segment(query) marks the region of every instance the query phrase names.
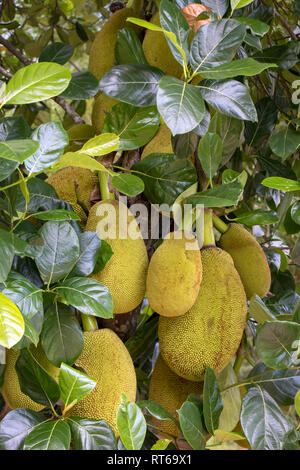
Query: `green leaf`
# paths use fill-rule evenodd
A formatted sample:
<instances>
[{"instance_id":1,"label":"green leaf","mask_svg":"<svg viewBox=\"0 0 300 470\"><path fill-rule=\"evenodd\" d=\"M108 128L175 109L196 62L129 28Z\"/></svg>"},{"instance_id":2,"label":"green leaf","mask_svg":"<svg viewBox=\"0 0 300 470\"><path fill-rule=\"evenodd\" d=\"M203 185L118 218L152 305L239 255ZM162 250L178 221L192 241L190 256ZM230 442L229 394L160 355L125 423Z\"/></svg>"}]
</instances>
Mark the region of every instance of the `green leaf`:
<instances>
[{"instance_id":1,"label":"green leaf","mask_svg":"<svg viewBox=\"0 0 300 470\"><path fill-rule=\"evenodd\" d=\"M157 338L158 322L157 317L152 318L143 325L143 328L138 328L135 332L126 342L126 346L131 356L134 361L140 357L144 355L144 351L149 349L153 344Z\"/></svg>"},{"instance_id":2,"label":"green leaf","mask_svg":"<svg viewBox=\"0 0 300 470\"><path fill-rule=\"evenodd\" d=\"M142 179L132 174L122 173L115 176L113 176L111 182L113 187L117 189L121 193L131 196L136 196L144 191L144 183Z\"/></svg>"},{"instance_id":3,"label":"green leaf","mask_svg":"<svg viewBox=\"0 0 300 470\"><path fill-rule=\"evenodd\" d=\"M22 337L24 333L25 325L23 317L17 306L7 297L2 293L0 293L0 345L9 348L13 347Z\"/></svg>"},{"instance_id":4,"label":"green leaf","mask_svg":"<svg viewBox=\"0 0 300 470\"><path fill-rule=\"evenodd\" d=\"M100 254L102 250L102 245L108 242L100 240L96 232L87 231L89 232L84 232L78 235L80 246L80 251L79 255L77 259L74 263L74 267L71 272L69 277L80 276L87 276L93 273L99 258Z\"/></svg>"},{"instance_id":5,"label":"green leaf","mask_svg":"<svg viewBox=\"0 0 300 470\"><path fill-rule=\"evenodd\" d=\"M68 423L71 429L72 436L74 443L75 450L104 450L109 451L117 449L117 442L113 431L109 424L102 420L87 419L72 416L68 418Z\"/></svg>"},{"instance_id":6,"label":"green leaf","mask_svg":"<svg viewBox=\"0 0 300 470\"><path fill-rule=\"evenodd\" d=\"M0 172L0 182L4 180L10 176L16 169L19 165L19 163L15 161L2 159L1 163Z\"/></svg>"},{"instance_id":7,"label":"green leaf","mask_svg":"<svg viewBox=\"0 0 300 470\"><path fill-rule=\"evenodd\" d=\"M236 9L242 8L252 3L255 0L231 0L231 7L233 12Z\"/></svg>"},{"instance_id":8,"label":"green leaf","mask_svg":"<svg viewBox=\"0 0 300 470\"><path fill-rule=\"evenodd\" d=\"M36 426L45 421L45 417L41 414L35 411L24 408L20 408L11 411L0 421L0 450L22 450L24 442L27 436Z\"/></svg>"},{"instance_id":9,"label":"green leaf","mask_svg":"<svg viewBox=\"0 0 300 470\"><path fill-rule=\"evenodd\" d=\"M101 240L101 246L100 250L97 254L97 258L94 269L92 270L93 274L96 274L103 270L113 254L113 251L110 244L106 241L105 240Z\"/></svg>"},{"instance_id":10,"label":"green leaf","mask_svg":"<svg viewBox=\"0 0 300 470\"><path fill-rule=\"evenodd\" d=\"M31 138L39 144L38 151L29 158L25 160L25 166L29 173L30 174L39 172L55 164L63 153L66 146L68 145L69 141L68 135L62 126L62 124L58 122L48 122L37 127L33 132Z\"/></svg>"},{"instance_id":11,"label":"green leaf","mask_svg":"<svg viewBox=\"0 0 300 470\"><path fill-rule=\"evenodd\" d=\"M246 17L235 17L235 20L243 23L250 29L252 33L261 36L263 36L269 31L270 27L269 25L257 19Z\"/></svg>"},{"instance_id":12,"label":"green leaf","mask_svg":"<svg viewBox=\"0 0 300 470\"><path fill-rule=\"evenodd\" d=\"M190 49L190 61L194 74L202 73L202 71L209 70L232 61L239 47L242 43L246 33L246 28L243 24L231 19L223 19L225 20L212 21L199 28L193 39Z\"/></svg>"},{"instance_id":13,"label":"green leaf","mask_svg":"<svg viewBox=\"0 0 300 470\"><path fill-rule=\"evenodd\" d=\"M157 68L142 64L123 64L113 68L108 72L104 76L100 82L100 90L107 95L118 99L123 102L137 106L151 106L156 104L156 96L158 88L158 83L164 74Z\"/></svg>"},{"instance_id":14,"label":"green leaf","mask_svg":"<svg viewBox=\"0 0 300 470\"><path fill-rule=\"evenodd\" d=\"M246 58L237 60L217 66L210 70L201 71L201 77L209 79L223 79L235 77L242 75L245 76L251 76L258 75L268 68L273 67L277 67L277 64L265 63L261 63L251 58Z\"/></svg>"},{"instance_id":15,"label":"green leaf","mask_svg":"<svg viewBox=\"0 0 300 470\"><path fill-rule=\"evenodd\" d=\"M18 376L21 391L37 403L44 405L48 407L53 406L59 398L60 394L59 388L54 378L47 373L28 350L23 349L20 353L15 366Z\"/></svg>"},{"instance_id":16,"label":"green leaf","mask_svg":"<svg viewBox=\"0 0 300 470\"><path fill-rule=\"evenodd\" d=\"M159 439L151 448L152 451L162 450L166 450L169 445L172 441L168 439Z\"/></svg>"},{"instance_id":17,"label":"green leaf","mask_svg":"<svg viewBox=\"0 0 300 470\"><path fill-rule=\"evenodd\" d=\"M219 418L223 408L223 404L217 379L212 369L207 366L205 372L203 394L203 410L205 425L207 429L210 434L214 434L214 430L218 429L219 423Z\"/></svg>"},{"instance_id":18,"label":"green leaf","mask_svg":"<svg viewBox=\"0 0 300 470\"><path fill-rule=\"evenodd\" d=\"M299 389L295 397L295 409L299 417L300 417L300 391Z\"/></svg>"},{"instance_id":19,"label":"green leaf","mask_svg":"<svg viewBox=\"0 0 300 470\"><path fill-rule=\"evenodd\" d=\"M292 219L296 224L300 225L300 201L297 201L292 205L291 210L291 217Z\"/></svg>"},{"instance_id":20,"label":"green leaf","mask_svg":"<svg viewBox=\"0 0 300 470\"><path fill-rule=\"evenodd\" d=\"M70 405L74 405L85 397L96 387L97 381L93 379L85 374L71 367L64 363L62 363L60 367L59 380L59 385L61 393L61 398L65 406L65 409L70 408Z\"/></svg>"},{"instance_id":21,"label":"green leaf","mask_svg":"<svg viewBox=\"0 0 300 470\"><path fill-rule=\"evenodd\" d=\"M111 295L108 288L95 279L89 278L75 277L63 281L56 289L60 296L66 301L83 313L103 318L113 318L113 304Z\"/></svg>"},{"instance_id":22,"label":"green leaf","mask_svg":"<svg viewBox=\"0 0 300 470\"><path fill-rule=\"evenodd\" d=\"M279 219L276 213L272 211L266 210L258 209L251 212L236 218L238 222L250 227L256 225L264 225L275 224Z\"/></svg>"},{"instance_id":23,"label":"green leaf","mask_svg":"<svg viewBox=\"0 0 300 470\"><path fill-rule=\"evenodd\" d=\"M105 155L109 153L118 149L119 145L119 137L112 133L104 133L89 140L85 143L79 153L84 153L93 156L100 156Z\"/></svg>"},{"instance_id":24,"label":"green leaf","mask_svg":"<svg viewBox=\"0 0 300 470\"><path fill-rule=\"evenodd\" d=\"M258 331L255 344L256 344L256 351L259 358L263 361L266 366L276 369L283 369L291 366L294 360L293 353L297 346L297 342L300 336L300 326L298 323L283 321L275 321L271 322L265 322Z\"/></svg>"},{"instance_id":25,"label":"green leaf","mask_svg":"<svg viewBox=\"0 0 300 470\"><path fill-rule=\"evenodd\" d=\"M198 148L198 157L201 163L201 165L206 176L211 180L216 173L218 169L221 162L222 156L222 141L219 135L208 132L206 135L201 138Z\"/></svg>"},{"instance_id":26,"label":"green leaf","mask_svg":"<svg viewBox=\"0 0 300 470\"><path fill-rule=\"evenodd\" d=\"M80 355L84 346L84 338L83 333L76 316L70 307L59 302L55 302L45 311L45 317L41 334L41 341L43 349L47 357L52 363L59 368L62 362L72 365Z\"/></svg>"},{"instance_id":27,"label":"green leaf","mask_svg":"<svg viewBox=\"0 0 300 470\"><path fill-rule=\"evenodd\" d=\"M246 120L245 127L245 135L246 143L251 147L258 147L264 144L274 130L277 119L278 113L278 109L273 100L267 97L266 97L256 102L256 107L258 118L257 122L255 123Z\"/></svg>"},{"instance_id":28,"label":"green leaf","mask_svg":"<svg viewBox=\"0 0 300 470\"><path fill-rule=\"evenodd\" d=\"M194 129L204 117L205 108L203 99L199 91L198 87L188 84L174 77L166 76L159 81L159 87L157 95L157 107L165 122L170 129L173 135L180 134L184 134Z\"/></svg>"},{"instance_id":29,"label":"green leaf","mask_svg":"<svg viewBox=\"0 0 300 470\"><path fill-rule=\"evenodd\" d=\"M123 444L127 450L138 450L142 447L146 434L147 429L147 425L144 417L142 412L138 406L134 403L129 402L125 394L122 394L121 397L122 401L117 413L117 425L121 440Z\"/></svg>"},{"instance_id":30,"label":"green leaf","mask_svg":"<svg viewBox=\"0 0 300 470\"><path fill-rule=\"evenodd\" d=\"M13 140L26 139L30 137L31 131L30 127L26 120L21 116L14 116L10 117L0 118L0 141Z\"/></svg>"},{"instance_id":31,"label":"green leaf","mask_svg":"<svg viewBox=\"0 0 300 470\"><path fill-rule=\"evenodd\" d=\"M247 87L239 82L234 80L217 81L213 80L203 80L198 87L201 91L203 98L214 108L221 113L243 120L257 121L257 113L251 97Z\"/></svg>"},{"instance_id":32,"label":"green leaf","mask_svg":"<svg viewBox=\"0 0 300 470\"><path fill-rule=\"evenodd\" d=\"M166 410L158 403L157 403L153 400L138 400L137 405L142 409L146 409L149 413L151 415L155 418L159 420L170 420L174 422L177 426L179 425L178 421L175 419L173 415Z\"/></svg>"},{"instance_id":33,"label":"green leaf","mask_svg":"<svg viewBox=\"0 0 300 470\"><path fill-rule=\"evenodd\" d=\"M257 321L258 323L263 324L267 321L272 321L276 320L276 317L272 314L264 303L262 299L257 295L255 295L251 297L249 307L249 313L250 317Z\"/></svg>"},{"instance_id":34,"label":"green leaf","mask_svg":"<svg viewBox=\"0 0 300 470\"><path fill-rule=\"evenodd\" d=\"M160 124L160 118L155 106L139 108L123 103L118 103L112 107L112 108L105 118L103 126L102 132L111 132L119 136L120 144L120 150L131 150L142 147L152 139L156 133Z\"/></svg>"},{"instance_id":35,"label":"green leaf","mask_svg":"<svg viewBox=\"0 0 300 470\"><path fill-rule=\"evenodd\" d=\"M55 210L51 210L32 214L32 218L33 217L40 220L53 221L63 221L76 220L80 220L80 218L75 212L62 209L57 209Z\"/></svg>"},{"instance_id":36,"label":"green leaf","mask_svg":"<svg viewBox=\"0 0 300 470\"><path fill-rule=\"evenodd\" d=\"M180 426L183 434L185 438L190 445L194 450L203 450L206 444L205 437L205 432L203 428L202 421L202 416L196 404L190 401L185 401L177 412L179 416Z\"/></svg>"},{"instance_id":37,"label":"green leaf","mask_svg":"<svg viewBox=\"0 0 300 470\"><path fill-rule=\"evenodd\" d=\"M29 65L18 70L10 80L7 85L6 90L7 97L5 101L11 104L27 104L42 101L58 95L67 88L71 79L71 74L69 70L58 64L46 62Z\"/></svg>"},{"instance_id":38,"label":"green leaf","mask_svg":"<svg viewBox=\"0 0 300 470\"><path fill-rule=\"evenodd\" d=\"M233 206L237 204L243 192L243 187L240 181L233 181L235 182L220 185L206 191L199 193L194 194L186 199L186 203L194 206L198 204L202 204L206 207L224 207Z\"/></svg>"},{"instance_id":39,"label":"green leaf","mask_svg":"<svg viewBox=\"0 0 300 470\"><path fill-rule=\"evenodd\" d=\"M74 47L71 45L59 42L55 42L46 46L43 50L39 58L39 62L54 62L63 65L70 60L74 52Z\"/></svg>"},{"instance_id":40,"label":"green leaf","mask_svg":"<svg viewBox=\"0 0 300 470\"><path fill-rule=\"evenodd\" d=\"M251 388L243 398L242 405L241 416L240 420L245 435L250 445L252 450L281 450L283 446L284 435L290 430L290 425L286 418L279 407L270 395L260 387L256 386Z\"/></svg>"},{"instance_id":41,"label":"green leaf","mask_svg":"<svg viewBox=\"0 0 300 470\"><path fill-rule=\"evenodd\" d=\"M76 152L68 152L63 155L59 160L58 165L62 167L65 166L73 166L92 170L101 171L108 173L110 172L99 162L95 159L87 155L88 151L86 153ZM116 150L119 146L119 142L112 146L116 148L113 149ZM106 150L103 149L103 154L106 154ZM101 152L100 147L99 148L99 152Z\"/></svg>"},{"instance_id":42,"label":"green leaf","mask_svg":"<svg viewBox=\"0 0 300 470\"><path fill-rule=\"evenodd\" d=\"M296 152L296 151L300 145L300 132L294 131L287 127L287 128L274 134L270 139L270 145L271 149L276 155L280 157L284 160L291 155Z\"/></svg>"},{"instance_id":43,"label":"green leaf","mask_svg":"<svg viewBox=\"0 0 300 470\"><path fill-rule=\"evenodd\" d=\"M145 186L144 194L149 201L153 204L160 204L165 203L171 206L180 194L196 182L197 178L195 168L188 160L177 159L175 155L169 154L151 154L141 161L135 164L132 168L144 182Z\"/></svg>"},{"instance_id":44,"label":"green leaf","mask_svg":"<svg viewBox=\"0 0 300 470\"><path fill-rule=\"evenodd\" d=\"M230 388L230 386L235 385L238 381L237 376L235 372L231 363L229 363L223 370L222 372L217 375L217 379L221 390L228 388L227 390L221 391L221 397L223 405L223 408L219 417L219 422L218 429L224 431L229 432L233 431L238 424L239 423L241 407L241 394L239 388ZM217 433L215 429L215 431L215 436Z\"/></svg>"},{"instance_id":45,"label":"green leaf","mask_svg":"<svg viewBox=\"0 0 300 470\"><path fill-rule=\"evenodd\" d=\"M43 241L43 246L40 255L36 257L35 261L41 276L44 282L50 284L59 280L68 274L73 267L75 261L79 255L79 242L78 237L74 229L69 222L57 222L47 221L42 227L40 231L40 235Z\"/></svg>"},{"instance_id":46,"label":"green leaf","mask_svg":"<svg viewBox=\"0 0 300 470\"><path fill-rule=\"evenodd\" d=\"M210 122L208 131L215 134L219 135L222 141L222 165L226 164L230 159L240 143L241 137L243 130L244 124L242 120L238 119L216 112Z\"/></svg>"},{"instance_id":47,"label":"green leaf","mask_svg":"<svg viewBox=\"0 0 300 470\"><path fill-rule=\"evenodd\" d=\"M8 297L11 301L15 303L24 316L28 319L32 318L36 314L38 313L43 306L43 299L42 290L35 285L31 282L24 276L18 273L14 273L14 275L10 275L7 280L4 288L1 293Z\"/></svg>"},{"instance_id":48,"label":"green leaf","mask_svg":"<svg viewBox=\"0 0 300 470\"><path fill-rule=\"evenodd\" d=\"M70 446L71 437L71 433L69 425L65 421L61 420L51 421L48 420L38 425L30 432L25 440L24 445L24 450L53 450L58 451L65 450L69 450Z\"/></svg>"},{"instance_id":49,"label":"green leaf","mask_svg":"<svg viewBox=\"0 0 300 470\"><path fill-rule=\"evenodd\" d=\"M73 74L72 73L72 78L67 88L61 93L60 92L60 97L65 99L80 100L89 99L95 96L99 89L99 82L93 74L89 72L78 72Z\"/></svg>"},{"instance_id":50,"label":"green leaf","mask_svg":"<svg viewBox=\"0 0 300 470\"><path fill-rule=\"evenodd\" d=\"M119 65L124 64L142 64L146 65L148 64L146 59L139 39L134 31L130 28L124 28L117 31L117 41L115 47L115 56L116 60Z\"/></svg>"},{"instance_id":51,"label":"green leaf","mask_svg":"<svg viewBox=\"0 0 300 470\"><path fill-rule=\"evenodd\" d=\"M177 158L184 159L188 159L193 155L196 150L198 142L199 141L198 136L194 130L190 132L185 134L180 134L171 137L171 140L174 153Z\"/></svg>"},{"instance_id":52,"label":"green leaf","mask_svg":"<svg viewBox=\"0 0 300 470\"><path fill-rule=\"evenodd\" d=\"M15 253L15 249L14 245L13 236L10 232L0 229L0 257L1 261L0 266L0 283L6 281L8 275L11 269Z\"/></svg>"},{"instance_id":53,"label":"green leaf","mask_svg":"<svg viewBox=\"0 0 300 470\"><path fill-rule=\"evenodd\" d=\"M297 53L293 45L292 41L286 44L278 46L274 46L266 48L261 51L254 54L253 57L255 60L263 62L276 63L280 70L287 70L293 67L298 61Z\"/></svg>"},{"instance_id":54,"label":"green leaf","mask_svg":"<svg viewBox=\"0 0 300 470\"><path fill-rule=\"evenodd\" d=\"M229 0L203 0L203 2L202 3L208 7L215 13L216 13L218 17L222 18L226 12L229 4Z\"/></svg>"},{"instance_id":55,"label":"green leaf","mask_svg":"<svg viewBox=\"0 0 300 470\"><path fill-rule=\"evenodd\" d=\"M296 181L290 179L279 177L268 177L270 178L266 178L260 183L264 186L284 191L296 191L300 190L300 183Z\"/></svg>"},{"instance_id":56,"label":"green leaf","mask_svg":"<svg viewBox=\"0 0 300 470\"><path fill-rule=\"evenodd\" d=\"M28 139L24 140L20 139L21 140L11 140L3 142L0 142L0 154L1 158L18 162L18 163L22 163L31 156L38 150L39 146L38 142Z\"/></svg>"}]
</instances>

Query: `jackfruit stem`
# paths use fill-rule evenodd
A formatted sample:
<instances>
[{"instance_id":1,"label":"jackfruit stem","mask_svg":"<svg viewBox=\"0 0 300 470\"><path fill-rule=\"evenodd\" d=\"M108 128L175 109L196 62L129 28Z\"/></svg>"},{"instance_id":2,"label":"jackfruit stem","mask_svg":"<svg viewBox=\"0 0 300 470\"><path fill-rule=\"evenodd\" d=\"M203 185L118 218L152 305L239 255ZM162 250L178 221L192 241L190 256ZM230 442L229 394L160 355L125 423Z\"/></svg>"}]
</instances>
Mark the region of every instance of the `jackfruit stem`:
<instances>
[{"instance_id":1,"label":"jackfruit stem","mask_svg":"<svg viewBox=\"0 0 300 470\"><path fill-rule=\"evenodd\" d=\"M83 329L85 331L93 331L98 329L98 325L97 322L96 317L95 317L91 315L83 314L81 312L81 317Z\"/></svg>"},{"instance_id":2,"label":"jackfruit stem","mask_svg":"<svg viewBox=\"0 0 300 470\"><path fill-rule=\"evenodd\" d=\"M100 172L99 173L99 180L101 199L103 200L107 200L111 199L111 200L115 199L114 194L115 193L110 192L109 189L108 185L109 179L110 174L102 171Z\"/></svg>"},{"instance_id":3,"label":"jackfruit stem","mask_svg":"<svg viewBox=\"0 0 300 470\"><path fill-rule=\"evenodd\" d=\"M212 210L208 209L209 210L206 209L204 213L204 228L203 247L208 246L215 245L215 238L213 230L213 225Z\"/></svg>"},{"instance_id":4,"label":"jackfruit stem","mask_svg":"<svg viewBox=\"0 0 300 470\"><path fill-rule=\"evenodd\" d=\"M89 212L89 211L81 197L79 186L79 185L76 180L74 180L75 192L77 202L81 207L85 213L87 216Z\"/></svg>"},{"instance_id":5,"label":"jackfruit stem","mask_svg":"<svg viewBox=\"0 0 300 470\"><path fill-rule=\"evenodd\" d=\"M213 214L213 224L219 232L224 233L228 230L229 226L220 219L217 215Z\"/></svg>"}]
</instances>

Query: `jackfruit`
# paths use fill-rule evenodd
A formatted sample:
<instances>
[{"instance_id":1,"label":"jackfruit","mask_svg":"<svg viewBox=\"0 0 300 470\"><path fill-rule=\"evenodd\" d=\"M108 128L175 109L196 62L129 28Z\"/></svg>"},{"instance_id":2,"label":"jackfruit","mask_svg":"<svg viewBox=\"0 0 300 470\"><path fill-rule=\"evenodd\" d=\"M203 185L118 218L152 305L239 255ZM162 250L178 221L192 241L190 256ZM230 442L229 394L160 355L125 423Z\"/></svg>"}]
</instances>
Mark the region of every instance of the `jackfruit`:
<instances>
[{"instance_id":1,"label":"jackfruit","mask_svg":"<svg viewBox=\"0 0 300 470\"><path fill-rule=\"evenodd\" d=\"M85 230L90 231L97 231L99 238L104 239L110 244L113 252L112 256L101 272L91 276L108 287L112 295L114 307L114 313L119 314L128 312L136 308L142 301L144 297L146 284L146 278L148 266L148 257L146 247L141 235L138 225L134 217L123 203L113 200L104 200L94 205L90 211Z\"/></svg>"},{"instance_id":2,"label":"jackfruit","mask_svg":"<svg viewBox=\"0 0 300 470\"><path fill-rule=\"evenodd\" d=\"M185 314L179 317L173 318L160 317L158 333L161 353L163 358L169 367L178 375L188 380L202 381L206 366L211 367L216 374L222 371L232 358L237 350L241 340L246 320L247 308L246 297L242 283L229 254L217 247L209 247L201 250L201 254L203 270L203 275L198 297L192 308Z\"/></svg>"},{"instance_id":3,"label":"jackfruit","mask_svg":"<svg viewBox=\"0 0 300 470\"><path fill-rule=\"evenodd\" d=\"M155 31L147 30L143 43L143 49L145 56L147 60L150 65L158 68L168 75L170 75L179 78L183 75L183 69L180 63L177 62L172 53L169 46L167 41L163 33ZM160 21L159 12L156 12L151 19L150 23L160 26Z\"/></svg>"},{"instance_id":4,"label":"jackfruit","mask_svg":"<svg viewBox=\"0 0 300 470\"><path fill-rule=\"evenodd\" d=\"M125 393L130 401L134 402L136 398L136 376L134 366L130 354L123 343L113 330L107 329L103 329L84 333L85 346L81 355L75 363L89 376L97 380L97 384L93 391L82 400L77 403L68 413L74 416L84 417L94 419L103 419L108 422L115 432L117 432L116 417L119 405L121 404L121 394Z\"/></svg>"},{"instance_id":5,"label":"jackfruit","mask_svg":"<svg viewBox=\"0 0 300 470\"><path fill-rule=\"evenodd\" d=\"M2 394L6 403L11 409L22 408L27 408L38 411L46 407L35 402L21 391L17 373L15 369L15 365L20 353L20 351L8 349L6 353L6 364ZM55 367L47 358L40 345L37 348L30 346L30 351L35 358L44 369L57 381L59 373L59 368Z\"/></svg>"},{"instance_id":6,"label":"jackfruit","mask_svg":"<svg viewBox=\"0 0 300 470\"><path fill-rule=\"evenodd\" d=\"M152 309L159 314L168 317L174 317L182 315L188 311L196 301L199 291L202 275L202 267L200 250L198 246L197 240L194 236L189 240L182 231L169 233L170 239L166 238L154 253L150 261L147 277L146 288L146 294Z\"/></svg>"},{"instance_id":7,"label":"jackfruit","mask_svg":"<svg viewBox=\"0 0 300 470\"><path fill-rule=\"evenodd\" d=\"M189 381L180 377L173 372L171 370L162 359L160 354L157 360L150 380L149 393L149 399L157 402L177 419L179 418L176 412L187 399L188 395L193 394L201 395L203 391L203 383ZM168 420L160 421L155 419L155 426L159 428L161 431L178 437L180 432L174 421ZM168 438L170 436L166 435L164 437Z\"/></svg>"},{"instance_id":8,"label":"jackfruit","mask_svg":"<svg viewBox=\"0 0 300 470\"><path fill-rule=\"evenodd\" d=\"M263 250L252 234L239 224L234 223L230 224L228 230L220 237L220 244L221 248L228 252L234 260L235 267L238 272L243 283L247 298L249 299L256 294L262 298L267 294L270 288L271 280L271 274L267 260Z\"/></svg>"},{"instance_id":9,"label":"jackfruit","mask_svg":"<svg viewBox=\"0 0 300 470\"><path fill-rule=\"evenodd\" d=\"M112 69L115 64L115 46L117 39L118 30L126 27L135 28L132 24L126 21L127 18L136 16L131 8L125 8L118 10L112 15L97 34L94 40L90 50L89 65L88 70L100 81L105 74L105 73Z\"/></svg>"},{"instance_id":10,"label":"jackfruit","mask_svg":"<svg viewBox=\"0 0 300 470\"><path fill-rule=\"evenodd\" d=\"M92 124L95 130L97 135L101 134L103 126L104 121L107 113L111 110L112 106L119 102L117 99L108 96L101 92L96 98L94 104L92 114Z\"/></svg>"},{"instance_id":11,"label":"jackfruit","mask_svg":"<svg viewBox=\"0 0 300 470\"><path fill-rule=\"evenodd\" d=\"M171 138L172 135L170 130L165 123L159 127L158 131L152 140L145 146L141 156L141 160L145 158L149 155L153 153L169 153L173 154L174 152L172 147Z\"/></svg>"},{"instance_id":12,"label":"jackfruit","mask_svg":"<svg viewBox=\"0 0 300 470\"><path fill-rule=\"evenodd\" d=\"M91 205L90 198L91 192L98 183L98 178L91 171L87 169L69 166L58 171L45 180L54 187L60 199L64 200L70 203L74 212L80 217L82 224L87 220L87 216L82 206L78 202L76 191L76 184L78 184L78 190L80 198L86 208L90 209Z\"/></svg>"}]
</instances>

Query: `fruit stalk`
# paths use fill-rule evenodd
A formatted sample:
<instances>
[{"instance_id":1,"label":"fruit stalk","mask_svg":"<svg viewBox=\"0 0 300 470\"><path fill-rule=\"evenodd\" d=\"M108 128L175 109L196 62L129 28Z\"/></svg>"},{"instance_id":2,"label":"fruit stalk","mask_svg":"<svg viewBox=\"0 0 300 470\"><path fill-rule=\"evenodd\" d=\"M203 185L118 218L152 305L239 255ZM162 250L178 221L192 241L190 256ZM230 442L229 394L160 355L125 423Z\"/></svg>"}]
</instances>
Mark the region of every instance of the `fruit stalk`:
<instances>
[{"instance_id":1,"label":"fruit stalk","mask_svg":"<svg viewBox=\"0 0 300 470\"><path fill-rule=\"evenodd\" d=\"M205 209L204 216L204 235L203 246L215 246L215 238L213 230L213 221L212 210L210 209Z\"/></svg>"},{"instance_id":2,"label":"fruit stalk","mask_svg":"<svg viewBox=\"0 0 300 470\"><path fill-rule=\"evenodd\" d=\"M224 233L228 230L228 225L221 220L216 214L213 214L213 224L217 230L223 234Z\"/></svg>"},{"instance_id":3,"label":"fruit stalk","mask_svg":"<svg viewBox=\"0 0 300 470\"><path fill-rule=\"evenodd\" d=\"M102 171L100 172L99 173L99 181L101 197L102 200L111 200L115 199L114 194L115 193L110 192L109 189L108 184L110 175L107 173Z\"/></svg>"},{"instance_id":4,"label":"fruit stalk","mask_svg":"<svg viewBox=\"0 0 300 470\"><path fill-rule=\"evenodd\" d=\"M82 324L84 332L85 331L93 331L98 329L98 326L96 318L95 316L85 314L81 314Z\"/></svg>"}]
</instances>

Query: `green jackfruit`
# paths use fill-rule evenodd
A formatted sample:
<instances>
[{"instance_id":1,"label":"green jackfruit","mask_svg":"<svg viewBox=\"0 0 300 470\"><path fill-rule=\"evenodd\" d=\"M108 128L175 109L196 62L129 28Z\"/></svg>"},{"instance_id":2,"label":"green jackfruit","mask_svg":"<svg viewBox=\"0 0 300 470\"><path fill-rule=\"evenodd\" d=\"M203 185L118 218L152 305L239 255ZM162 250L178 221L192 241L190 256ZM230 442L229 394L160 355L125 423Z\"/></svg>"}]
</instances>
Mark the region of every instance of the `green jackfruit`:
<instances>
[{"instance_id":1,"label":"green jackfruit","mask_svg":"<svg viewBox=\"0 0 300 470\"><path fill-rule=\"evenodd\" d=\"M271 275L268 263L264 251L254 237L242 226L235 223L230 224L228 230L220 237L220 244L221 248L228 252L232 257L237 270L243 283L248 300L255 294L263 298L269 292L271 281Z\"/></svg>"},{"instance_id":2,"label":"green jackfruit","mask_svg":"<svg viewBox=\"0 0 300 470\"><path fill-rule=\"evenodd\" d=\"M157 402L176 418L178 419L178 416L176 412L187 399L188 395L193 394L201 395L203 391L203 383L189 381L180 377L173 372L171 370L162 359L160 354L157 360L150 380L149 393L149 399ZM170 420L163 421L155 420L155 426L160 428L162 432L168 433L178 437L179 433L179 430L175 423ZM166 434L164 437L169 438Z\"/></svg>"},{"instance_id":3,"label":"green jackfruit","mask_svg":"<svg viewBox=\"0 0 300 470\"><path fill-rule=\"evenodd\" d=\"M173 150L171 140L172 135L170 130L165 123L159 127L158 131L152 140L145 146L141 156L141 160L145 158L149 155L153 153L169 153L174 154Z\"/></svg>"},{"instance_id":4,"label":"green jackfruit","mask_svg":"<svg viewBox=\"0 0 300 470\"><path fill-rule=\"evenodd\" d=\"M105 74L105 73L112 69L115 64L115 46L117 39L118 30L127 27L134 28L133 25L126 21L127 18L136 16L131 8L125 8L118 10L112 15L97 34L90 49L89 66L89 71L100 81Z\"/></svg>"},{"instance_id":5,"label":"green jackfruit","mask_svg":"<svg viewBox=\"0 0 300 470\"><path fill-rule=\"evenodd\" d=\"M121 340L111 329L102 329L96 331L84 332L84 338L85 342L83 351L80 357L76 360L76 365L82 369L91 377L97 380L97 384L93 391L82 400L75 405L70 411L71 415L95 419L105 419L117 433L116 416L119 406L121 403L121 394L125 393L130 401L134 402L136 398L136 376L134 366L130 354Z\"/></svg>"},{"instance_id":6,"label":"green jackfruit","mask_svg":"<svg viewBox=\"0 0 300 470\"><path fill-rule=\"evenodd\" d=\"M201 250L203 273L202 282L197 300L189 312L177 318L160 317L158 334L161 354L168 366L178 375L188 380L201 381L207 365L217 373L223 370L232 358L237 350L241 340L246 320L247 308L246 296L239 276L234 266L233 261L229 254L222 250L215 247L209 247Z\"/></svg>"},{"instance_id":7,"label":"green jackfruit","mask_svg":"<svg viewBox=\"0 0 300 470\"><path fill-rule=\"evenodd\" d=\"M10 349L6 353L6 364L2 394L7 404L11 409L22 408L27 408L38 411L46 407L45 406L37 403L30 399L30 397L21 392L17 373L15 369L15 365L21 351ZM44 369L56 380L58 380L59 368L55 367L47 358L40 345L36 348L32 346L29 350L35 358Z\"/></svg>"},{"instance_id":8,"label":"green jackfruit","mask_svg":"<svg viewBox=\"0 0 300 470\"><path fill-rule=\"evenodd\" d=\"M93 108L92 117L92 123L97 135L101 134L103 126L104 121L107 113L111 110L112 106L119 102L117 99L108 96L103 93L100 93L95 100Z\"/></svg>"},{"instance_id":9,"label":"green jackfruit","mask_svg":"<svg viewBox=\"0 0 300 470\"><path fill-rule=\"evenodd\" d=\"M150 261L147 277L146 290L146 294L150 305L153 310L161 315L168 317L174 317L182 315L188 311L196 301L199 291L202 275L202 267L200 250L196 238L188 240L182 231L169 233L170 239L166 238L154 253ZM179 239L174 237L181 237Z\"/></svg>"},{"instance_id":10,"label":"green jackfruit","mask_svg":"<svg viewBox=\"0 0 300 470\"><path fill-rule=\"evenodd\" d=\"M78 184L78 189L80 197L86 208L90 209L91 205L90 198L92 191L98 183L98 178L91 171L87 169L70 166L62 169L50 176L46 181L54 187L60 199L64 200L70 203L74 211L80 218L82 223L85 223L87 219L86 213L82 207L78 202L75 185Z\"/></svg>"},{"instance_id":11,"label":"green jackfruit","mask_svg":"<svg viewBox=\"0 0 300 470\"><path fill-rule=\"evenodd\" d=\"M93 206L90 211L85 231L97 231L99 238L104 239L111 245L113 254L103 270L92 276L94 278L108 287L112 295L114 307L114 313L119 314L128 312L136 308L142 301L144 297L146 284L146 278L148 266L148 257L146 247L141 235L138 225L134 217L124 204L120 202L112 200L101 201ZM108 227L112 228L112 233L108 234Z\"/></svg>"},{"instance_id":12,"label":"green jackfruit","mask_svg":"<svg viewBox=\"0 0 300 470\"><path fill-rule=\"evenodd\" d=\"M163 33L155 31L147 30L143 43L143 49L145 56L147 60L150 65L158 68L168 75L170 75L179 78L183 75L183 69L181 65L177 62L172 53L169 46L167 41ZM159 12L156 12L151 19L151 23L160 26Z\"/></svg>"}]
</instances>

